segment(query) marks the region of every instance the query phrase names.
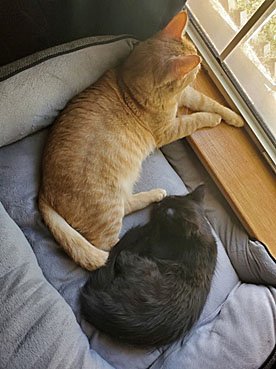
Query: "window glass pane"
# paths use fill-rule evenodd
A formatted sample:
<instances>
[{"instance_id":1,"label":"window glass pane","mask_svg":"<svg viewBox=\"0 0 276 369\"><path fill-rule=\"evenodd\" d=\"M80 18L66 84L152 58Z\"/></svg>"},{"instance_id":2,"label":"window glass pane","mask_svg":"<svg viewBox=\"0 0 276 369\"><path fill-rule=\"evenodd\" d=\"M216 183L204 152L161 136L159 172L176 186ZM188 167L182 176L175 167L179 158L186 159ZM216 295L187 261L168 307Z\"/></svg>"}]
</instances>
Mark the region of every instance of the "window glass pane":
<instances>
[{"instance_id":1,"label":"window glass pane","mask_svg":"<svg viewBox=\"0 0 276 369\"><path fill-rule=\"evenodd\" d=\"M260 6L265 0L193 0L189 0L187 4L192 13L208 37L219 53L223 51L227 45L239 31L252 15Z\"/></svg>"},{"instance_id":2,"label":"window glass pane","mask_svg":"<svg viewBox=\"0 0 276 369\"><path fill-rule=\"evenodd\" d=\"M235 76L253 104L262 117L271 132L276 138L276 8L261 24L257 29L253 30L247 35L246 40L240 43L225 60L227 66Z\"/></svg>"}]
</instances>

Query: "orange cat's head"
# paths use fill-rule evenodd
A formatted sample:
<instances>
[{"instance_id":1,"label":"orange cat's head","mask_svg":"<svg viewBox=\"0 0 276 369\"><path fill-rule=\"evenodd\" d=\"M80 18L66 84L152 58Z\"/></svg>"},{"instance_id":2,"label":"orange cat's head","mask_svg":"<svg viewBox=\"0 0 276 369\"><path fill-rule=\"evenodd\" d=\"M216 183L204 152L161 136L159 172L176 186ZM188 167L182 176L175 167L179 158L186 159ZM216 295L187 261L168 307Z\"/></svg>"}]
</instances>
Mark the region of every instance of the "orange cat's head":
<instances>
[{"instance_id":1,"label":"orange cat's head","mask_svg":"<svg viewBox=\"0 0 276 369\"><path fill-rule=\"evenodd\" d=\"M126 84L140 94L147 95L150 100L155 99L160 100L172 98L178 94L189 84L194 80L200 65L201 59L197 54L196 48L193 44L184 34L188 19L186 11L182 11L176 15L166 27L151 38L139 43L122 65L121 73L122 77Z\"/></svg>"}]
</instances>

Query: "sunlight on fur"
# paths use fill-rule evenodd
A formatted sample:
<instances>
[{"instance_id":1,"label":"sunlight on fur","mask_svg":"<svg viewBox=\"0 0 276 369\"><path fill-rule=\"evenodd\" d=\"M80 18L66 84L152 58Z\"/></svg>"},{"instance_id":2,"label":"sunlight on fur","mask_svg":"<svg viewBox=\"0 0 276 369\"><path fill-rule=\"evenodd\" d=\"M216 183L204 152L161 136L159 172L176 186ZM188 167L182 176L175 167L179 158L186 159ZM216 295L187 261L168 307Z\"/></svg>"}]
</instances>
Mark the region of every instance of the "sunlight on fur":
<instances>
[{"instance_id":1,"label":"sunlight on fur","mask_svg":"<svg viewBox=\"0 0 276 369\"><path fill-rule=\"evenodd\" d=\"M163 189L154 189L148 192L133 195L133 186L139 178L142 162L154 149L191 134L202 127L214 127L222 121L240 128L243 124L242 118L232 111L193 89L190 85L195 79L200 66L201 59L197 54L195 47L183 34L187 23L187 12L181 12L162 30L153 37L138 44L130 55L117 67L109 70L95 83L71 100L53 124L44 152L42 181L39 198L39 206L45 222L52 232L56 240L75 261L84 268L92 270L104 264L112 247L117 243L122 224L123 216L163 199L166 193ZM178 109L183 106L195 112L188 115L181 115Z\"/></svg>"}]
</instances>

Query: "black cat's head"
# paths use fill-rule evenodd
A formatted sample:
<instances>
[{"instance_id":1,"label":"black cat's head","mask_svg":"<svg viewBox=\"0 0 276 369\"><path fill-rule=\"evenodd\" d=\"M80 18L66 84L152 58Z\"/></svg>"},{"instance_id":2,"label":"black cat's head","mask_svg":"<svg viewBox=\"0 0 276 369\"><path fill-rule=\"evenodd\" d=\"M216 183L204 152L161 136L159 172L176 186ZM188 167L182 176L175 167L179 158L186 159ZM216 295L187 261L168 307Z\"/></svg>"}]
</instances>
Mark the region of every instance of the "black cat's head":
<instances>
[{"instance_id":1,"label":"black cat's head","mask_svg":"<svg viewBox=\"0 0 276 369\"><path fill-rule=\"evenodd\" d=\"M203 206L204 194L205 193L204 184L200 184L195 190L188 194L183 196L168 196L161 201L153 205L151 216L151 222L158 222L159 226L160 227L167 231L174 232L174 230L181 228L187 237L188 238L202 231L206 230L207 223Z\"/></svg>"}]
</instances>

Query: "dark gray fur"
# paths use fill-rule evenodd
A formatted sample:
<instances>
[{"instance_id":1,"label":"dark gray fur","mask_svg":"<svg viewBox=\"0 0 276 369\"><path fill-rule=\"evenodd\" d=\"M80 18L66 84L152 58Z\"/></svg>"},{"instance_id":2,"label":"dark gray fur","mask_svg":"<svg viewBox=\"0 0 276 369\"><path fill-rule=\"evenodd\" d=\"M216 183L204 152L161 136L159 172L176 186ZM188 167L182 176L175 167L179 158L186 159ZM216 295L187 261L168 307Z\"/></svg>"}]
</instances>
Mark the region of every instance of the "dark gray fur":
<instances>
[{"instance_id":1,"label":"dark gray fur","mask_svg":"<svg viewBox=\"0 0 276 369\"><path fill-rule=\"evenodd\" d=\"M86 319L103 332L114 339L123 343L143 347L157 347L168 344L182 337L187 333L198 318L202 310L208 295L215 266L217 252L216 243L204 214L204 210L202 205L204 194L203 184L187 196L168 196L159 203L153 204L150 221L145 225L130 229L111 251L107 264L103 267L91 273L90 277L82 290L81 297L82 311Z\"/></svg>"}]
</instances>

